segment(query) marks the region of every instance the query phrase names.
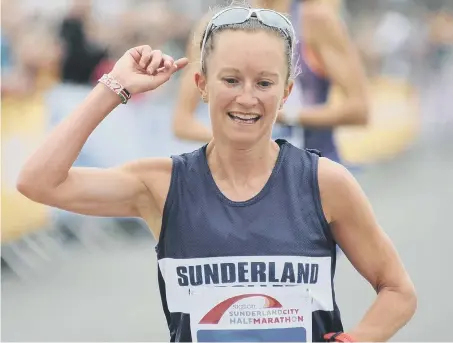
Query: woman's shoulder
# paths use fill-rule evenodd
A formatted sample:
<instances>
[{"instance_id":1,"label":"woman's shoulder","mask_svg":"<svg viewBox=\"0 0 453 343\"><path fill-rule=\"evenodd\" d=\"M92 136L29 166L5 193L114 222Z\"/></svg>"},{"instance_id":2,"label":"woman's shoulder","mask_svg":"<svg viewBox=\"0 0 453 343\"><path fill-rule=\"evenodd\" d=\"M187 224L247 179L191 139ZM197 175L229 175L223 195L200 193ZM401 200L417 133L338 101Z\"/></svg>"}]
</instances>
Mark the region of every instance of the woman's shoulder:
<instances>
[{"instance_id":1,"label":"woman's shoulder","mask_svg":"<svg viewBox=\"0 0 453 343\"><path fill-rule=\"evenodd\" d=\"M348 169L341 164L324 157L320 157L319 159L317 172L319 189L322 203L326 218L330 220L331 214L331 210L339 203L343 203L352 197L352 195L362 191L360 185Z\"/></svg>"}]
</instances>

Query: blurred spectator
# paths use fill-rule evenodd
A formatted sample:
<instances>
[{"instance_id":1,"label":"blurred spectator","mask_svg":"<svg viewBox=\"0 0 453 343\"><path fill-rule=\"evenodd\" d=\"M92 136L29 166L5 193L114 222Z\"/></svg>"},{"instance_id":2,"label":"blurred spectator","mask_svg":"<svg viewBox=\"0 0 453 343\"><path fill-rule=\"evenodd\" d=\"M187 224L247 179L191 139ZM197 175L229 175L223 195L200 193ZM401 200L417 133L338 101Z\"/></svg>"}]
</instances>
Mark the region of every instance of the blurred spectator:
<instances>
[{"instance_id":1,"label":"blurred spectator","mask_svg":"<svg viewBox=\"0 0 453 343\"><path fill-rule=\"evenodd\" d=\"M425 44L426 49L425 54L425 65L423 82L420 86L424 94L424 99L423 103L425 115L424 120L426 128L434 126L435 130L451 130L451 125L444 125L448 123L453 124L453 112L451 109L451 101L453 86L453 9L446 8L437 8L428 14L427 23L427 40Z\"/></svg>"},{"instance_id":2,"label":"blurred spectator","mask_svg":"<svg viewBox=\"0 0 453 343\"><path fill-rule=\"evenodd\" d=\"M59 46L52 31L52 27L43 17L37 16L32 16L28 17L24 15L17 3L7 2L3 9L2 18L6 18L2 22L2 85L1 87L2 95L13 95L20 96L28 94L32 92L38 87L47 87L49 79L55 76L56 68L60 55Z\"/></svg>"},{"instance_id":3,"label":"blurred spectator","mask_svg":"<svg viewBox=\"0 0 453 343\"><path fill-rule=\"evenodd\" d=\"M428 22L428 41L429 51L428 49L430 65L433 69L433 71L439 71L444 66L448 56L452 53L453 47L453 13L446 10L443 10L432 13Z\"/></svg>"},{"instance_id":4,"label":"blurred spectator","mask_svg":"<svg viewBox=\"0 0 453 343\"><path fill-rule=\"evenodd\" d=\"M64 49L64 57L62 62L61 75L61 81L66 83L85 84L91 84L92 75L99 63L108 57L106 49L101 47L90 40L87 34L86 23L90 14L91 6L89 1L81 1L74 4L69 13L63 21L60 27L60 35Z\"/></svg>"}]
</instances>

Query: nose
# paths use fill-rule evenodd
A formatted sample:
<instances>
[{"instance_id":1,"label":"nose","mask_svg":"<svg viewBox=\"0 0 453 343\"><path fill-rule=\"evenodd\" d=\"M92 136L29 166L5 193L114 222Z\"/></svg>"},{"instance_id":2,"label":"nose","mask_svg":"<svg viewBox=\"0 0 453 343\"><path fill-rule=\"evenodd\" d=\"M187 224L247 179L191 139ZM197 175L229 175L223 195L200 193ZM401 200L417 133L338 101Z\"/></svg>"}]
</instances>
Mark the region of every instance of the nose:
<instances>
[{"instance_id":1,"label":"nose","mask_svg":"<svg viewBox=\"0 0 453 343\"><path fill-rule=\"evenodd\" d=\"M241 92L236 98L236 102L240 105L246 108L251 108L257 105L258 104L258 100L255 94L253 85L249 84L245 84L241 91Z\"/></svg>"}]
</instances>

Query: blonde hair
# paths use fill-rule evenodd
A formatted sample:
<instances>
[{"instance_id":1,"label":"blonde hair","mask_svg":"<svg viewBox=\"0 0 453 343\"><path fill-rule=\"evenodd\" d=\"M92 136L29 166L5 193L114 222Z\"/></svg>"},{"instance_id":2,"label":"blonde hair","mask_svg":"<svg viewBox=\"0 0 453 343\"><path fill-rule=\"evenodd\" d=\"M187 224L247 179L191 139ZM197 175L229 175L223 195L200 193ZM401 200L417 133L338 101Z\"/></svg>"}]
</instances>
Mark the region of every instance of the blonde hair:
<instances>
[{"instance_id":1,"label":"blonde hair","mask_svg":"<svg viewBox=\"0 0 453 343\"><path fill-rule=\"evenodd\" d=\"M293 60L293 52L296 42L296 37L292 37L293 41L290 43L280 30L276 28L264 25L258 20L251 19L246 22L239 24L226 25L213 31L206 41L203 52L203 62L199 69L204 73L207 71L206 62L210 54L214 49L214 39L216 35L223 31L229 30L238 31L250 31L248 32L264 31L268 32L284 40L285 44L285 54L287 58L288 72L287 77L287 81L296 76L296 71L295 64ZM201 58L202 41L208 27L208 25L214 15L222 10L237 6L252 8L249 1L245 0L233 0L230 5L221 7L217 6L211 9L203 18L202 23L204 28L200 34L201 30L197 30L194 39L193 44L196 44L197 48L200 53L197 55ZM288 18L286 15L281 13L283 15Z\"/></svg>"}]
</instances>

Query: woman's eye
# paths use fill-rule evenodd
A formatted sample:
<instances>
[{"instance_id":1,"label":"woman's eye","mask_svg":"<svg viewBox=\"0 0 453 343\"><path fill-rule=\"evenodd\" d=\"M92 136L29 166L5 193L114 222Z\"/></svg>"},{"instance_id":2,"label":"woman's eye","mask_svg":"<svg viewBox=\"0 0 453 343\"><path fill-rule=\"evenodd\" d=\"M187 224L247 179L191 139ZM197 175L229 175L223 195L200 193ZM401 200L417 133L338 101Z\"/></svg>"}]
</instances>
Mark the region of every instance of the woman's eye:
<instances>
[{"instance_id":1,"label":"woman's eye","mask_svg":"<svg viewBox=\"0 0 453 343\"><path fill-rule=\"evenodd\" d=\"M261 81L260 80L259 85L262 87L266 88L271 86L272 84L272 82L268 81Z\"/></svg>"},{"instance_id":2,"label":"woman's eye","mask_svg":"<svg viewBox=\"0 0 453 343\"><path fill-rule=\"evenodd\" d=\"M224 81L228 84L236 84L237 82L237 80L233 78L224 78Z\"/></svg>"}]
</instances>

